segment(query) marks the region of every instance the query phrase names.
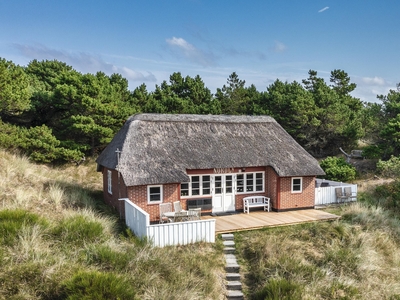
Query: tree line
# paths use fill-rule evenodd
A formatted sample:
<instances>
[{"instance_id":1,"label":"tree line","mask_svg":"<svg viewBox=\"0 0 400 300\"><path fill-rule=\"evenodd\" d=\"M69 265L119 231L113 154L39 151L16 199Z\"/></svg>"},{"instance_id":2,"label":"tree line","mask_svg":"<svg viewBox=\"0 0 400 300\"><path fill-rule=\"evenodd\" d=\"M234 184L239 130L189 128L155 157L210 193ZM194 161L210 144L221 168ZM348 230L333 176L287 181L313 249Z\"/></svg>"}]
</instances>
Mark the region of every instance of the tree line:
<instances>
[{"instance_id":1,"label":"tree line","mask_svg":"<svg viewBox=\"0 0 400 300\"><path fill-rule=\"evenodd\" d=\"M258 91L254 85L246 86L246 82L234 72L227 78L227 82L213 94L205 85L200 76L184 76L179 72L173 73L167 81L155 86L154 91L148 91L144 83L131 92L128 87L128 81L119 74L108 76L100 71L95 74L82 74L63 62L55 60L31 61L25 68L0 57L0 147L21 150L33 160L40 162L54 162L79 161L84 157L96 155L108 144L130 115L143 112L151 113L199 114L257 115L270 115L310 153L317 158L337 154L340 146L344 149L354 149L362 138L366 143L365 152L368 156L382 158L400 154L400 84L386 95L377 95L380 103L366 103L350 94L357 88L344 70L332 70L329 84L313 70L308 71L308 77L300 82L283 82L277 79L263 91Z\"/></svg>"}]
</instances>

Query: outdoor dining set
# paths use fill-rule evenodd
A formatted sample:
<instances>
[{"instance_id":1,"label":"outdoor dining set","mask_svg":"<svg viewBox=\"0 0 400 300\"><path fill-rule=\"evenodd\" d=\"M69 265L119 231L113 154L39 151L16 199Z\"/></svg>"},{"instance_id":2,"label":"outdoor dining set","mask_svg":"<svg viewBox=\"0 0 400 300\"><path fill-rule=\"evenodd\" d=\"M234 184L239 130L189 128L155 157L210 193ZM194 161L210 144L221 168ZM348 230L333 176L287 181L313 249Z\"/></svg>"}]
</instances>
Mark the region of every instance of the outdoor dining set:
<instances>
[{"instance_id":1,"label":"outdoor dining set","mask_svg":"<svg viewBox=\"0 0 400 300\"><path fill-rule=\"evenodd\" d=\"M336 190L335 191L336 197L338 203L344 203L342 202L352 201L356 199L357 199L357 194L354 192L352 192L351 187L344 187L344 191L341 186L334 189Z\"/></svg>"},{"instance_id":2,"label":"outdoor dining set","mask_svg":"<svg viewBox=\"0 0 400 300\"><path fill-rule=\"evenodd\" d=\"M180 222L200 220L201 218L201 208L192 208L188 210L184 210L182 209L180 201L176 201L172 203L163 203L159 204L160 218L160 223ZM171 209L173 204L174 210Z\"/></svg>"}]
</instances>

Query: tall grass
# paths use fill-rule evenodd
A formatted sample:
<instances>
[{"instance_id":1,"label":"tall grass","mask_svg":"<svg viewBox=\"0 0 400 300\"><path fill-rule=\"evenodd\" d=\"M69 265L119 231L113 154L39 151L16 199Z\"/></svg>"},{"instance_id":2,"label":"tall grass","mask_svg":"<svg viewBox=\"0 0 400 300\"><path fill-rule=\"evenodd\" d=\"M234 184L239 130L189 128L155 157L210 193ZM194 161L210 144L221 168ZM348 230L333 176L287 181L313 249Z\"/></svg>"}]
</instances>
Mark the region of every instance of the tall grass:
<instances>
[{"instance_id":1,"label":"tall grass","mask_svg":"<svg viewBox=\"0 0 400 300\"><path fill-rule=\"evenodd\" d=\"M290 227L270 229L236 234L237 245L240 260L245 267L244 271L249 299L260 299L269 295L266 299L320 299L396 299L400 294L400 224L398 218L383 209L357 203L342 208L342 220L331 222L307 224Z\"/></svg>"},{"instance_id":2,"label":"tall grass","mask_svg":"<svg viewBox=\"0 0 400 300\"><path fill-rule=\"evenodd\" d=\"M224 259L220 245L200 244L178 247L155 248L143 241L135 238L120 221L117 215L104 205L100 190L102 182L101 174L96 172L95 163L89 161L79 166L65 166L61 168L53 168L41 165L31 164L27 158L0 150L0 242L0 299L85 299L85 297L100 299L222 299Z\"/></svg>"}]
</instances>

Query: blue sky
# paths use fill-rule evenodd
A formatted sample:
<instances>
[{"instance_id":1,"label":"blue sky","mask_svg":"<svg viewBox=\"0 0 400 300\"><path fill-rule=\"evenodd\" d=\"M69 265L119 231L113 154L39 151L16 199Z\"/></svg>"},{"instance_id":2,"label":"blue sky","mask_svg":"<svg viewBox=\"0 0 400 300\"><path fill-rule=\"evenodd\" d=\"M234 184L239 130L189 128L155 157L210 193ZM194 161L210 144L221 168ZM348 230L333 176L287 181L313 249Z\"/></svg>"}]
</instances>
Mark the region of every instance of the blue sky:
<instances>
[{"instance_id":1,"label":"blue sky","mask_svg":"<svg viewBox=\"0 0 400 300\"><path fill-rule=\"evenodd\" d=\"M329 0L279 1L173 0L167 1L157 0L115 1L95 0L0 0L0 56L20 65L26 65L32 60L55 59L65 62L82 73L92 73L102 71L109 75L117 73L128 79L131 90L144 83L150 91L176 71L192 77L199 75L213 94L225 84L229 75L234 72L249 85L254 84L259 91L264 91L277 79L290 82L306 79L310 69L314 70L329 83L330 72L335 69L341 69L347 72L357 87L353 95L364 101L375 102L377 94L386 94L400 82L400 0L377 1L367 0Z\"/></svg>"}]
</instances>

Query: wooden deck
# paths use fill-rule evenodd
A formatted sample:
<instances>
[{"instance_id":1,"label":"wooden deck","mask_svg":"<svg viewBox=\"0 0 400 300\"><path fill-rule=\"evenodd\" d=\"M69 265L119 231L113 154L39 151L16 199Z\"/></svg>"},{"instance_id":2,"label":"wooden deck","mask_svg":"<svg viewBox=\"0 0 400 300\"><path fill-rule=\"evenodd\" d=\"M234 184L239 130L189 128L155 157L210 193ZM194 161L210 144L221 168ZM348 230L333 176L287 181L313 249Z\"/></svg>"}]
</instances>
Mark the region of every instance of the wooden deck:
<instances>
[{"instance_id":1,"label":"wooden deck","mask_svg":"<svg viewBox=\"0 0 400 300\"><path fill-rule=\"evenodd\" d=\"M242 213L237 213L229 215L219 216L202 216L202 219L212 218L216 219L216 234L226 233L230 232L250 230L259 229L265 227L273 227L291 225L310 222L333 220L340 218L339 216L321 210L313 209L309 209L305 210L300 210L284 212L274 212L252 211L248 214Z\"/></svg>"}]
</instances>

